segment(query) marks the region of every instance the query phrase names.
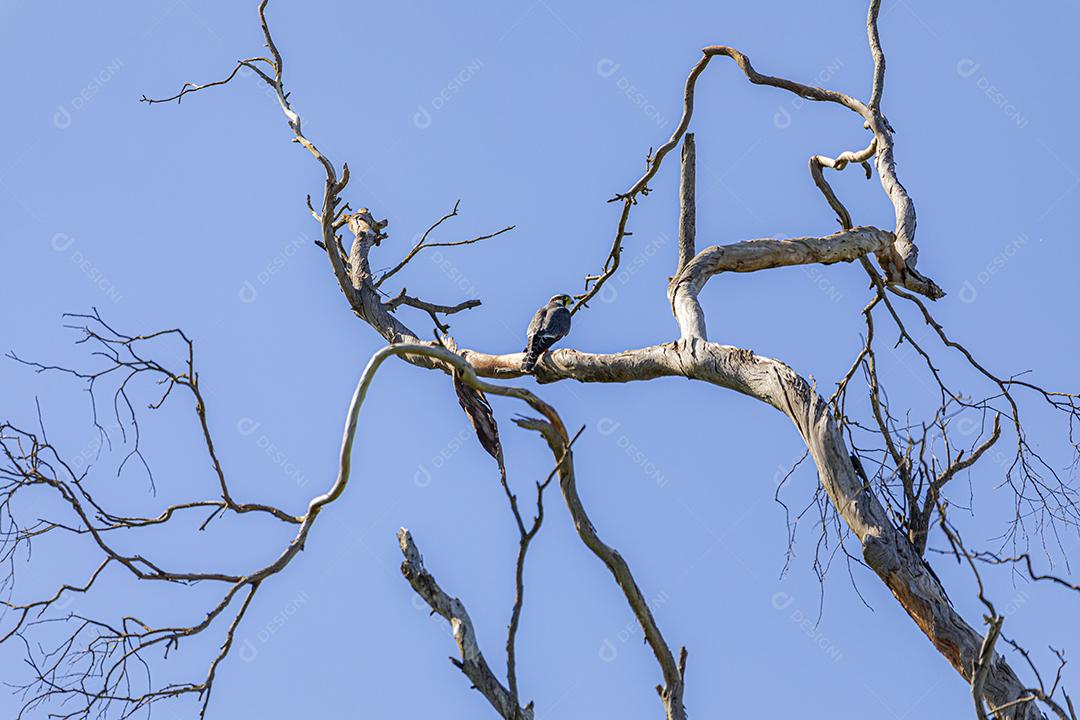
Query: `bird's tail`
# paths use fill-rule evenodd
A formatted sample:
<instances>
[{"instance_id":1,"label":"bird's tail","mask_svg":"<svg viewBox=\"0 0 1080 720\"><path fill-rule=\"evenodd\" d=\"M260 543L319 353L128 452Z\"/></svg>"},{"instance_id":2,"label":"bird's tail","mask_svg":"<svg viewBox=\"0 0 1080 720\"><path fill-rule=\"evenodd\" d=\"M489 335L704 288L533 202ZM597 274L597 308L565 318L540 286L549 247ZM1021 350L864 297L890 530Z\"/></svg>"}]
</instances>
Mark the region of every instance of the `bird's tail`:
<instances>
[{"instance_id":1,"label":"bird's tail","mask_svg":"<svg viewBox=\"0 0 1080 720\"><path fill-rule=\"evenodd\" d=\"M526 354L521 366L522 371L526 373L532 373L534 369L539 356L538 349L531 344L525 351Z\"/></svg>"}]
</instances>

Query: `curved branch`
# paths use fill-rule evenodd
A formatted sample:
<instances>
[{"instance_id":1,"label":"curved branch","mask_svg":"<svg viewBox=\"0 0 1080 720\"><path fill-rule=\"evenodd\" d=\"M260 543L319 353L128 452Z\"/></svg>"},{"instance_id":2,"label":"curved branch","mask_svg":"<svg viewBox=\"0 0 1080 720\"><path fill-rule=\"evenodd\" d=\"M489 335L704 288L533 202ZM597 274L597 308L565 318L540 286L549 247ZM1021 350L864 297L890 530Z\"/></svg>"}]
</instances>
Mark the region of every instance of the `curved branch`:
<instances>
[{"instance_id":1,"label":"curved branch","mask_svg":"<svg viewBox=\"0 0 1080 720\"><path fill-rule=\"evenodd\" d=\"M812 178L836 214L838 221L843 229L849 229L854 226L850 214L846 208L839 200L823 175L822 166L841 171L851 162L857 162L864 165L867 179L871 177L871 170L866 161L875 154L877 142L876 136L865 149L857 152L846 151L834 159L826 156L817 155L810 157L809 166Z\"/></svg>"},{"instance_id":2,"label":"curved branch","mask_svg":"<svg viewBox=\"0 0 1080 720\"><path fill-rule=\"evenodd\" d=\"M633 382L665 376L696 379L745 394L773 406L792 419L815 461L821 482L834 506L861 543L864 561L890 589L898 601L943 656L969 682L983 638L956 612L942 587L906 537L893 525L876 495L864 491L864 482L855 470L844 440L828 409L828 405L803 378L782 363L739 348L691 339L609 355L588 354L566 349L550 353L546 362L537 366L537 379L543 382L571 379L581 382ZM985 685L985 700L994 708L1024 696L1026 689L1008 664L1001 660L989 669ZM480 374L499 376L510 374L514 356L491 356L466 351L465 356ZM1033 708L1018 717L1038 717Z\"/></svg>"},{"instance_id":3,"label":"curved branch","mask_svg":"<svg viewBox=\"0 0 1080 720\"><path fill-rule=\"evenodd\" d=\"M571 311L575 313L585 306L598 293L605 282L615 275L620 265L623 239L629 234L626 229L632 206L636 204L638 195L648 195L648 183L658 172L664 157L679 143L689 126L693 113L696 82L713 57L724 56L733 59L749 80L755 84L766 85L786 90L806 99L838 103L854 111L869 120L870 111L863 103L843 93L803 84L782 78L760 74L753 67L748 57L732 47L716 45L703 48L701 57L691 70L684 86L683 111L679 122L669 139L647 158L645 173L625 192L616 194L609 202L620 201L624 204L617 223L616 233L601 274L587 276L585 292L575 297L576 301Z\"/></svg>"},{"instance_id":4,"label":"curved branch","mask_svg":"<svg viewBox=\"0 0 1080 720\"><path fill-rule=\"evenodd\" d=\"M558 468L562 492L579 536L587 547L605 564L622 590L635 616L642 628L647 642L662 670L664 685L656 689L664 703L668 720L685 720L686 712L683 703L686 648L682 649L677 663L654 618L644 595L635 581L628 565L619 553L600 539L577 493L572 451L569 439L552 424L546 421L525 418L514 421L520 426L538 432L544 437L556 458L560 458Z\"/></svg>"},{"instance_id":5,"label":"curved branch","mask_svg":"<svg viewBox=\"0 0 1080 720\"><path fill-rule=\"evenodd\" d=\"M861 227L846 230L824 237L806 237L786 239L765 238L749 240L725 246L714 245L701 251L689 261L672 283L672 305L684 339L695 338L703 340L707 338L704 315L697 298L707 281L712 277L723 272L752 272L772 268L805 264L849 262L891 246L893 234L871 227Z\"/></svg>"},{"instance_id":6,"label":"curved branch","mask_svg":"<svg viewBox=\"0 0 1080 720\"><path fill-rule=\"evenodd\" d=\"M731 57L752 83L784 89L806 99L837 103L857 113L874 137L868 149L831 162L815 157L818 167L840 167L856 157L875 155L882 186L894 207L897 230L892 234L873 228L852 228L824 238L800 238L793 241L756 241L702 251L681 270L673 284L689 307L679 318L682 340L612 355L594 355L567 349L547 354L535 371L540 383L572 378L581 382L629 382L664 376L689 377L747 394L777 408L792 420L817 464L821 483L841 517L861 543L863 559L891 590L914 621L958 672L970 682L983 639L953 609L939 582L906 537L892 523L885 508L854 467L840 431L825 402L807 381L782 363L742 349L704 342L704 322L695 294L708 278L720 271L748 271L783 265L858 259L868 266L866 253L875 252L888 280L933 298L936 286L916 272L915 211L910 197L897 178L893 150L892 129L880 109L884 80L884 59L876 29L878 0L874 0L867 20L876 76L869 106L844 94L758 73L744 54L725 46L708 46L686 80L683 115L671 138L648 159L645 173L625 192L613 198L623 202L615 237L602 274L589 276L573 310L580 310L617 271L631 209L657 172L664 157L686 133L693 110L695 82L714 55ZM521 354L491 355L463 349L461 358L431 344L420 344L416 334L389 313L372 281L367 254L380 243L382 226L365 210L346 216L336 210L348 173L338 183L332 165L306 144L326 169L327 181L322 211L316 214L323 228L323 242L337 279L353 310L391 343L407 343L402 356L417 365L448 370L456 367L474 388L488 389L476 376L508 378L519 376ZM1022 701L1026 691L1004 660L988 668L982 695L992 709L1014 703L1024 719L1038 712ZM271 81L301 145L306 141L281 89L281 59L271 41L262 13L267 1L263 0L259 14L274 60L275 76ZM346 220L355 237L349 256L343 259L335 232ZM563 439L566 432L550 407L541 411ZM835 210L839 203L822 177L814 179ZM490 391L527 399L528 392L513 387ZM878 276L870 270L880 296L893 313ZM667 680L670 654L660 660ZM850 224L850 216L837 209L842 224Z\"/></svg>"}]
</instances>

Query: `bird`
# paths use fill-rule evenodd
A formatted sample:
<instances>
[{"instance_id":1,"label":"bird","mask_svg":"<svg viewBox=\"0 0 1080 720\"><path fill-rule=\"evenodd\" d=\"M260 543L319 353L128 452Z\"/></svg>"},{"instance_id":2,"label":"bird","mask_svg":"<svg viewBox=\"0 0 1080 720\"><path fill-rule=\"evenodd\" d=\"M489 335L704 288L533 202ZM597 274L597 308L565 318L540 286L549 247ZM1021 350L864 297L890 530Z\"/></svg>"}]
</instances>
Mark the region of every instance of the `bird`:
<instances>
[{"instance_id":1,"label":"bird","mask_svg":"<svg viewBox=\"0 0 1080 720\"><path fill-rule=\"evenodd\" d=\"M571 296L564 294L554 296L536 312L528 326L527 335L527 345L524 351L525 355L522 365L522 372L532 373L539 357L560 339L569 334L571 327L571 314L569 307L573 301Z\"/></svg>"}]
</instances>

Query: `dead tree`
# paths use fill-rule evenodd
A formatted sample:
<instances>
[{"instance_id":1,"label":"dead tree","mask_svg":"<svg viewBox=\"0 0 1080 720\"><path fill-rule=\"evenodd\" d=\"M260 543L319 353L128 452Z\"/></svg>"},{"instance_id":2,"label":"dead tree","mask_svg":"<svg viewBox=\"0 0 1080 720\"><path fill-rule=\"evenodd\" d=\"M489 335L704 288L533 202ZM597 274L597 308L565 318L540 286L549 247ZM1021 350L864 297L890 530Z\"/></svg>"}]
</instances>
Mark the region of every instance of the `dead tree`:
<instances>
[{"instance_id":1,"label":"dead tree","mask_svg":"<svg viewBox=\"0 0 1080 720\"><path fill-rule=\"evenodd\" d=\"M1075 592L1080 589L1068 579L1047 574L1029 552L968 549L948 515L948 484L999 444L1011 443L1004 481L1015 495L1016 517L1007 533L1014 546L1029 534L1076 530L1080 521L1076 490L1029 445L1020 408L1029 398L1065 415L1072 453L1080 450L1071 431L1080 414L1076 395L1045 390L1030 381L993 373L936 321L928 304L945 294L918 266L914 202L898 178L892 128L882 110L886 63L878 32L879 0L871 0L866 26L874 69L869 100L760 73L739 49L707 46L686 80L681 120L670 137L648 156L645 174L610 200L621 208L602 270L587 275L572 312L582 312L619 267L633 210L650 191L667 155L681 145L679 251L667 298L679 330L677 339L609 355L562 349L544 356L535 369L538 382L632 383L673 375L731 390L771 405L790 419L816 466L822 492L822 531L835 527L858 543L861 560L879 577L925 636L969 685L977 717L1043 718L1040 704L1061 718L1078 718L1059 677L1048 688L1025 649L1009 640L1037 680L1025 682L997 650L1004 620L982 591L980 568L1004 566ZM534 710L516 676L516 633L524 597L523 571L528 549L543 523L545 491L555 476L581 542L607 567L639 622L661 674L657 689L667 718L683 720L687 650L674 651L662 633L625 558L601 538L577 494L571 434L555 409L530 391L506 382L520 376L522 353L494 354L457 346L440 318L478 306L478 302L448 305L387 288L387 282L428 247L475 244L505 231L454 243L429 239L458 209L443 217L387 273L372 273L370 256L385 251L387 221L345 202L350 170L327 157L306 133L285 87L283 59L274 42L262 0L257 11L268 54L241 59L222 81L185 85L173 97L143 100L159 104L229 83L242 71L253 74L271 88L295 141L319 163L326 177L320 198L307 200L335 281L354 313L388 342L372 358L357 385L346 419L338 477L300 513L234 497L215 449L191 342L179 329L134 336L117 331L97 314L73 316L82 339L105 364L87 371L18 359L42 372L67 372L87 383L93 394L108 386L117 418L123 413L136 429L130 458L141 459L130 388L152 379L163 389L153 408L183 393L192 404L218 486L217 496L172 505L142 517L117 514L97 503L85 475L63 460L44 432L0 424L0 522L2 555L13 583L17 555L46 533L88 535L100 551L101 562L45 598L9 600L0 641L22 640L33 677L22 689L25 713L43 706L62 708L63 717L128 716L162 699L198 695L204 715L219 671L257 591L296 560L314 523L341 495L349 484L352 446L365 396L381 365L391 358L450 377L484 447L503 465L497 423L484 394L514 397L533 413L514 422L539 434L552 452L554 470L535 487L535 513L529 521L502 470L503 487L519 533L514 602L506 645L507 677L501 680L488 664L463 602L443 589L425 566L409 530L399 531L403 574L416 593L451 625L459 654L454 663L503 719L532 718ZM711 62L725 58L734 62L751 83L849 109L869 134L865 149L809 158L810 176L839 220L840 231L823 236L750 240L698 249L695 234L695 145L691 129L696 82ZM782 361L710 341L699 292L720 273L856 261L868 280L864 344L828 398ZM270 563L238 575L165 566L142 554L123 551L141 531L196 512L205 515L202 526L252 512L292 527L292 536ZM60 600L66 595L91 592L102 573L116 569L140 581L217 587L217 600L186 626L156 625L117 610L118 619L63 615ZM896 410L878 376L878 321L886 322L921 357L936 388L936 412L917 423ZM872 177L871 161L896 214L892 230L856 224L824 175L856 163ZM944 551L967 564L978 582L988 630L982 634L957 612L927 560L928 537L936 524L947 542ZM222 639L204 677L184 683L155 684L149 669L162 660L150 650L177 651L182 640L213 631ZM956 353L993 392L979 401L962 394L934 361L940 353ZM34 488L54 494L66 516L22 523L15 497ZM441 334L430 342L399 318L405 306L427 314ZM177 368L153 359L159 342L178 342L185 358ZM931 329L935 345L923 347L905 325L905 313L913 313ZM958 413L980 418L975 440L958 438L953 423ZM46 648L29 640L52 623L64 626L63 640Z\"/></svg>"}]
</instances>

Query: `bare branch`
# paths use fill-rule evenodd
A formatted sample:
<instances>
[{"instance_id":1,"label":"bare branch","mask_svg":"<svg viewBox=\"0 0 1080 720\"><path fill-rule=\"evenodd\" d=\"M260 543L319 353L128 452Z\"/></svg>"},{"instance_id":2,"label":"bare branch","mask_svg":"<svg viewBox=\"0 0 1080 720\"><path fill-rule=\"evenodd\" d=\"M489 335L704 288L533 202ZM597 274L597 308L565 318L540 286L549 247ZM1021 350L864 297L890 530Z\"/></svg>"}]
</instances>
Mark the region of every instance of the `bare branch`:
<instances>
[{"instance_id":1,"label":"bare branch","mask_svg":"<svg viewBox=\"0 0 1080 720\"><path fill-rule=\"evenodd\" d=\"M872 56L874 63L874 71L872 89L869 107L872 112L879 112L884 88L885 66L885 57L881 47L877 23L881 0L871 0L867 20L868 37Z\"/></svg>"},{"instance_id":2,"label":"bare branch","mask_svg":"<svg viewBox=\"0 0 1080 720\"><path fill-rule=\"evenodd\" d=\"M185 95L199 91L228 84L239 72L242 68L246 68L257 74L273 88L274 83L255 63L261 62L273 66L269 59L260 56L237 61L237 64L228 76L221 80L203 84L185 83L177 94L167 98L153 99L144 95L140 98L140 102L144 102L150 105L175 101L179 104Z\"/></svg>"},{"instance_id":3,"label":"bare branch","mask_svg":"<svg viewBox=\"0 0 1080 720\"><path fill-rule=\"evenodd\" d=\"M679 224L679 256L675 276L680 275L695 254L696 250L696 153L693 133L686 133L683 143L679 192L680 209Z\"/></svg>"},{"instance_id":4,"label":"bare branch","mask_svg":"<svg viewBox=\"0 0 1080 720\"><path fill-rule=\"evenodd\" d=\"M876 573L935 646L970 684L981 710L984 701L993 711L1016 707L1021 718L1036 717L1032 696L1003 659L991 662L993 641L975 632L954 609L939 580L922 557L930 512L945 505L939 494L949 479L975 464L1000 438L997 403L1007 403L1017 437L1016 459L1006 474L1017 495L1018 517L1047 516L1051 527L1080 518L1074 490L1027 445L1014 392L1018 387L1034 391L1073 422L1080 418L1075 395L1046 391L1026 381L992 375L936 323L920 300L900 288L935 299L943 294L936 284L916 271L915 214L912 200L898 179L893 153L893 130L881 110L886 65L877 28L880 0L872 0L866 21L875 74L868 104L842 93L757 73L743 53L726 46L708 46L686 80L681 120L669 139L647 158L645 172L628 190L612 199L623 202L615 235L601 273L589 275L572 311L580 310L618 270L632 206L647 193L664 157L685 137L682 188L692 188L693 144L687 132L693 111L695 82L713 56L731 57L751 83L776 87L806 99L838 104L858 114L872 137L865 150L810 158L811 176L840 221L842 232L824 237L761 240L708 248L694 255L692 191L681 198L679 266L668 291L682 334L679 341L604 356L563 349L546 355L535 371L539 382L573 379L582 382L629 382L677 375L739 391L777 408L792 420L816 463L822 488L832 503L838 528L842 521L860 543L863 561ZM812 385L782 363L742 349L706 342L704 314L696 297L707 280L719 272L748 272L794 264L848 262L857 259L866 268L875 294L863 311L867 324L867 341L827 404ZM507 378L520 375L520 353L492 355L458 347L450 337L426 344L391 312L411 298L403 292L386 302L378 287L426 247L426 237L458 208L435 223L399 264L375 281L368 254L385 238L384 227L367 209L347 213L339 197L349 178L346 165L339 182L332 164L307 141L282 86L282 61L267 27L263 0L259 16L271 57L272 76L255 69L274 89L295 137L325 167L326 179L322 209L308 206L322 227L320 246L326 250L337 281L354 312L392 344L387 351L421 367L454 371L474 388L523 399L546 418L533 428L543 432L559 461L561 485L582 539L620 579L620 557L597 538L582 508L575 508L566 488L574 489L568 437L555 411L524 390L483 383L477 376ZM929 422L912 422L893 409L877 375L872 312L884 306L897 325L900 336L922 358L940 393L940 405ZM853 161L865 164L874 156L881 182L895 210L895 233L857 226L824 177L823 168L841 170ZM891 296L913 300L944 345L960 350L971 367L995 384L1000 394L976 403L951 390L930 353L908 331ZM685 654L676 662L654 624L626 567L627 583L620 581L662 669L666 686L661 692L670 718L681 712ZM949 412L954 407L995 416L994 432L979 437L956 455L948 431ZM846 413L843 403L860 368L864 369L875 427L868 427ZM867 433L884 443L871 454L854 442ZM355 237L347 254L336 232L347 225ZM528 531L503 477L519 531ZM959 534L940 515L948 541L959 546ZM421 304L444 333L434 308L463 308ZM509 694L516 713L516 677L511 669ZM870 264L868 254L874 254L886 275L882 279ZM974 572L980 554L963 552ZM513 666L513 631L508 638L508 658ZM522 586L519 582L514 617L519 613ZM864 463L873 470L874 481L861 469ZM525 544L517 564L520 579ZM849 453L843 433L853 439ZM935 453L943 445L944 460Z\"/></svg>"},{"instance_id":5,"label":"bare branch","mask_svg":"<svg viewBox=\"0 0 1080 720\"><path fill-rule=\"evenodd\" d=\"M665 685L657 689L664 704L668 720L686 720L686 711L683 705L685 658L684 647L678 665L653 616L647 601L633 577L628 565L619 553L600 539L577 493L572 451L565 430L548 421L529 418L519 418L514 421L521 427L539 432L544 437L555 456L562 459L558 465L562 493L579 536L585 545L606 565L624 594L662 671Z\"/></svg>"},{"instance_id":6,"label":"bare branch","mask_svg":"<svg viewBox=\"0 0 1080 720\"><path fill-rule=\"evenodd\" d=\"M516 640L524 599L524 567L529 546L540 530L544 517L544 493L566 457L565 451L562 456L556 458L556 465L543 482L536 483L536 514L533 519L531 527L527 529L518 507L516 496L511 491L506 479L505 467L501 467L502 485L507 497L519 531L519 547L515 570L515 597L507 633L507 674L512 706L518 703L518 683L516 669ZM582 426L566 446L568 452L585 428Z\"/></svg>"},{"instance_id":7,"label":"bare branch","mask_svg":"<svg viewBox=\"0 0 1080 720\"><path fill-rule=\"evenodd\" d=\"M520 708L507 689L496 679L479 648L473 624L461 601L445 593L424 566L420 553L407 529L401 528L397 534L404 558L401 568L402 573L413 588L431 608L450 623L460 656L454 663L469 679L475 689L479 691L505 720L533 719L533 709L531 704L525 708Z\"/></svg>"},{"instance_id":8,"label":"bare branch","mask_svg":"<svg viewBox=\"0 0 1080 720\"><path fill-rule=\"evenodd\" d=\"M444 222L449 219L458 215L460 200L458 200L451 211L443 216L427 229L406 256L393 267L381 275L374 285L377 289L388 279L400 271L418 254L425 249L437 247L454 247L473 244L499 236L514 229L513 225L505 227L492 233L465 240L448 242L427 242L428 236Z\"/></svg>"},{"instance_id":9,"label":"bare branch","mask_svg":"<svg viewBox=\"0 0 1080 720\"><path fill-rule=\"evenodd\" d=\"M977 716L981 720L988 720L983 700L986 678L996 656L994 649L1004 618L999 616L987 619L988 629L980 649L972 681L972 694Z\"/></svg>"}]
</instances>

